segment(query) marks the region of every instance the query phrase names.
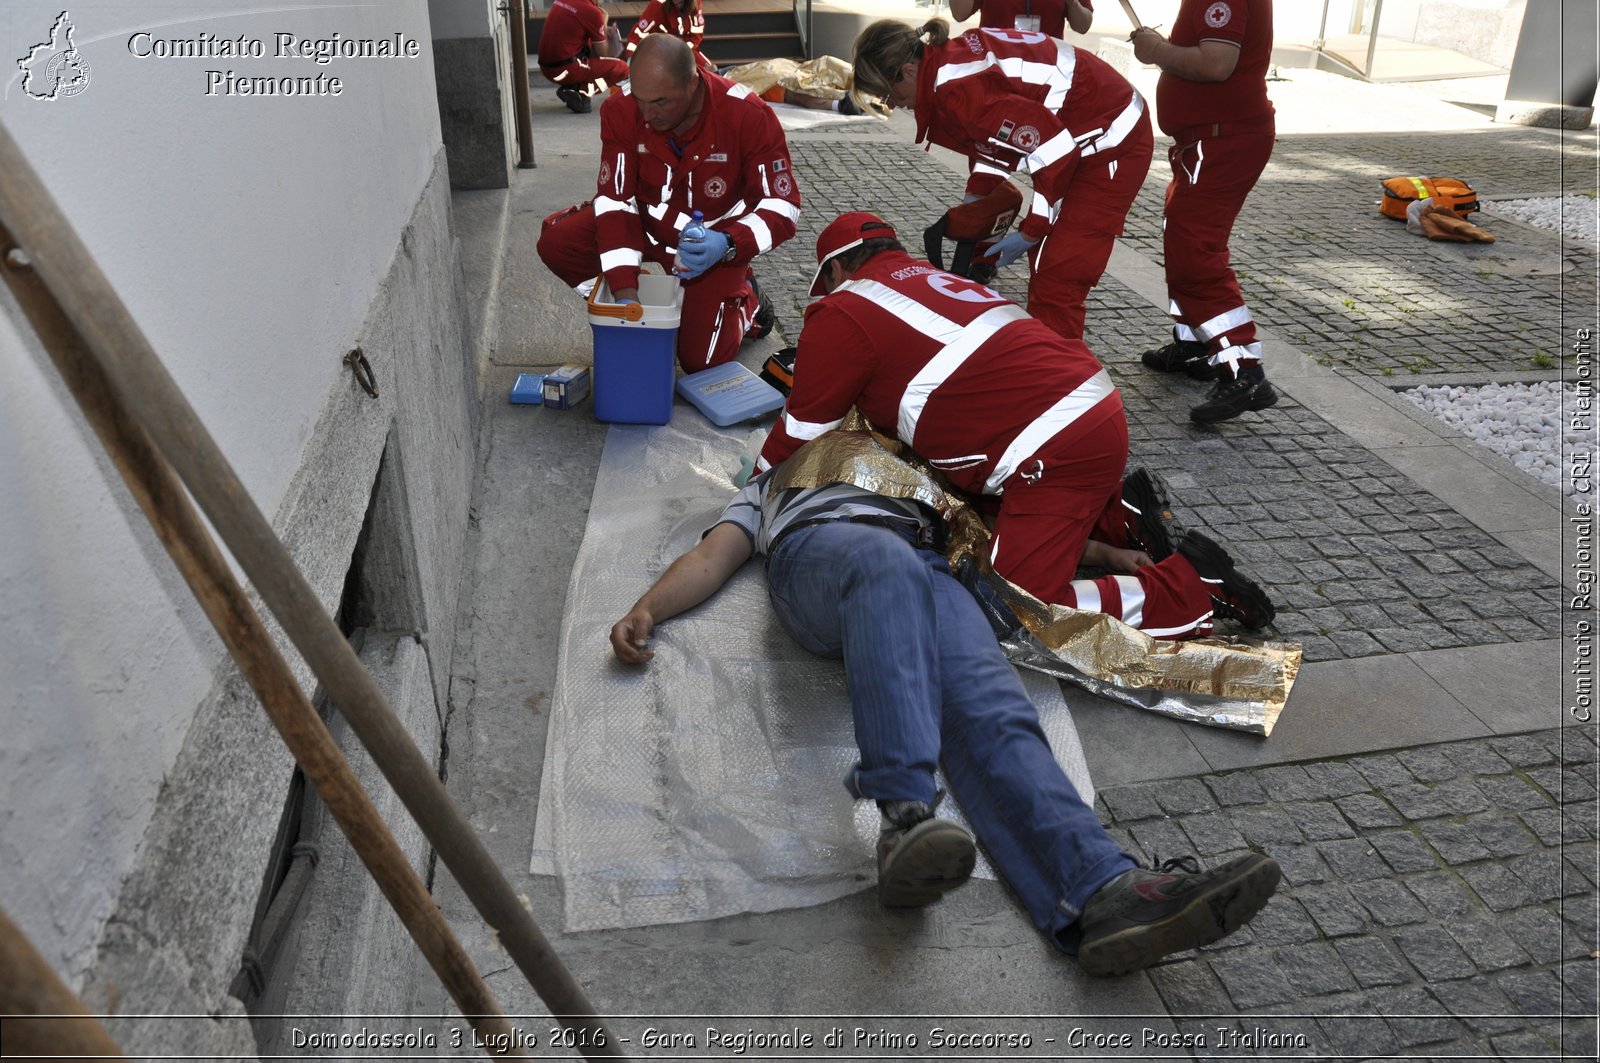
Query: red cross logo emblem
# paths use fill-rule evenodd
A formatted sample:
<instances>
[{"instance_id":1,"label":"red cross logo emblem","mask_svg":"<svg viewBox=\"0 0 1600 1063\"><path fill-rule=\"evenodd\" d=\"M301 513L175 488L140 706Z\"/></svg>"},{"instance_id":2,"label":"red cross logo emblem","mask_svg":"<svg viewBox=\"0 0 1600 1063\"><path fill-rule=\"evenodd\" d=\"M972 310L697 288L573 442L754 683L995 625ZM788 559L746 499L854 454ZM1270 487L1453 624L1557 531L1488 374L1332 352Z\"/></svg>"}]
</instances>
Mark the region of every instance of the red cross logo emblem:
<instances>
[{"instance_id":1,"label":"red cross logo emblem","mask_svg":"<svg viewBox=\"0 0 1600 1063\"><path fill-rule=\"evenodd\" d=\"M947 296L962 301L979 303L1004 301L1004 297L993 290L975 281L948 273L932 273L927 275L928 282L934 289Z\"/></svg>"}]
</instances>

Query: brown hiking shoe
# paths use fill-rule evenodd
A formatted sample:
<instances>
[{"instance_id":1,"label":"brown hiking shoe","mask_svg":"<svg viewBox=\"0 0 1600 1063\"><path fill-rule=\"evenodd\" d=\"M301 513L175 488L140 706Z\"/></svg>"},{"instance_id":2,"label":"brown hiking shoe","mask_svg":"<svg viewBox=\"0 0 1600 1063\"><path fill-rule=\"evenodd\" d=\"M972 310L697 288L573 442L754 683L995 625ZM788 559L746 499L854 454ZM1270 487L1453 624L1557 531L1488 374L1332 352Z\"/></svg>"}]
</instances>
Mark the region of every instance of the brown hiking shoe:
<instances>
[{"instance_id":1,"label":"brown hiking shoe","mask_svg":"<svg viewBox=\"0 0 1600 1063\"><path fill-rule=\"evenodd\" d=\"M1220 940L1248 922L1267 904L1282 876L1277 862L1261 854L1251 854L1202 872L1192 856L1164 862L1157 870L1130 869L1095 893L1085 906L1078 924L1081 934L1077 959L1086 973L1103 976L1122 974L1147 967L1163 957Z\"/></svg>"},{"instance_id":2,"label":"brown hiking shoe","mask_svg":"<svg viewBox=\"0 0 1600 1063\"><path fill-rule=\"evenodd\" d=\"M975 845L968 832L955 823L934 817L931 806L923 802L889 801L879 803L884 818L877 848L879 901L886 907L922 907L937 901L947 892L965 883L972 873L976 857Z\"/></svg>"}]
</instances>

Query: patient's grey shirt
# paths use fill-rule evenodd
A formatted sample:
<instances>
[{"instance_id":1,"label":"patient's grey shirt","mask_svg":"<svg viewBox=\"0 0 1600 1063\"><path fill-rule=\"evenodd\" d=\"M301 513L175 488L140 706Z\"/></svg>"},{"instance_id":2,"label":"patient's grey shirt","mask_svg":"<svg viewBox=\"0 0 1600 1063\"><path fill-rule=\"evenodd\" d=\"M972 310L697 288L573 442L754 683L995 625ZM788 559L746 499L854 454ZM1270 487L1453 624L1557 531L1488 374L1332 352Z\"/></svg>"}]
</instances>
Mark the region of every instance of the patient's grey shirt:
<instances>
[{"instance_id":1,"label":"patient's grey shirt","mask_svg":"<svg viewBox=\"0 0 1600 1063\"><path fill-rule=\"evenodd\" d=\"M743 530L751 539L756 552L765 555L784 533L801 524L844 519L884 519L902 522L919 534L932 529L941 518L933 510L914 500L887 497L850 484L840 483L811 488L794 488L773 492L766 490L774 470L769 470L750 480L728 505L715 523L731 523Z\"/></svg>"}]
</instances>

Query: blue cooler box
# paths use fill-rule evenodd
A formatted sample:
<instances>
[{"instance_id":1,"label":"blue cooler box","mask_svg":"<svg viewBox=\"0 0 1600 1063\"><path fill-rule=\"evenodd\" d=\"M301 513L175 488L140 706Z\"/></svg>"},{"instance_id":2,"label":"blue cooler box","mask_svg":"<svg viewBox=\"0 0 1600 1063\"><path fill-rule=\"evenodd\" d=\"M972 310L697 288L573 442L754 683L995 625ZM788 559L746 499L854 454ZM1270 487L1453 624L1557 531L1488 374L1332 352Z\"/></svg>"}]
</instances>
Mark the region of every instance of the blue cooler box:
<instances>
[{"instance_id":1,"label":"blue cooler box","mask_svg":"<svg viewBox=\"0 0 1600 1063\"><path fill-rule=\"evenodd\" d=\"M594 337L594 407L597 420L614 423L665 425L671 418L676 340L682 305L682 292L677 276L639 275L639 305L616 304L603 280L589 298L588 317Z\"/></svg>"},{"instance_id":2,"label":"blue cooler box","mask_svg":"<svg viewBox=\"0 0 1600 1063\"><path fill-rule=\"evenodd\" d=\"M764 416L784 407L784 395L737 362L729 362L678 378L677 389L684 398L693 404L714 424L722 427Z\"/></svg>"}]
</instances>

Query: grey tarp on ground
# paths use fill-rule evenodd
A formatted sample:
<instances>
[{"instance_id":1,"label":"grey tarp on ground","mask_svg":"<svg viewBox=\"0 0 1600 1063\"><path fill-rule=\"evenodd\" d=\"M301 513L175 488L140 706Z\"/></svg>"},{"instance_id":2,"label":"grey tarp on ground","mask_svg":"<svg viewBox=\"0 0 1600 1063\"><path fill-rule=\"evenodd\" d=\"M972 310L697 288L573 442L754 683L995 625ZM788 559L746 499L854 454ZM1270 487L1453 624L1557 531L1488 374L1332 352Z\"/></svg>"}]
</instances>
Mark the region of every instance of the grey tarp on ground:
<instances>
[{"instance_id":1,"label":"grey tarp on ground","mask_svg":"<svg viewBox=\"0 0 1600 1063\"><path fill-rule=\"evenodd\" d=\"M841 782L857 757L842 664L810 656L783 632L770 609L759 559L745 566L712 601L660 627L653 642L655 660L644 670L620 665L609 652L608 630L676 556L693 546L734 492L729 476L749 429L718 430L680 403L672 424L658 428L615 426L609 433L567 599L531 867L535 874L560 874L564 889L566 930L583 930L679 922L818 904L872 886L877 814L869 802L852 802ZM1057 756L1087 801L1094 794L1074 725L1057 683L1039 675L1022 673ZM960 818L952 802L940 813Z\"/></svg>"}]
</instances>

